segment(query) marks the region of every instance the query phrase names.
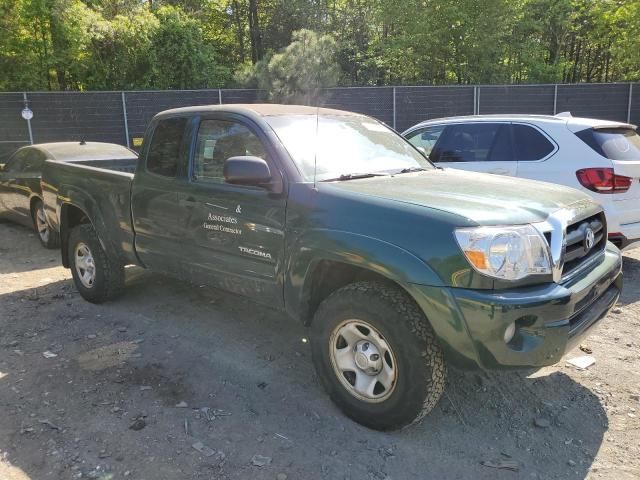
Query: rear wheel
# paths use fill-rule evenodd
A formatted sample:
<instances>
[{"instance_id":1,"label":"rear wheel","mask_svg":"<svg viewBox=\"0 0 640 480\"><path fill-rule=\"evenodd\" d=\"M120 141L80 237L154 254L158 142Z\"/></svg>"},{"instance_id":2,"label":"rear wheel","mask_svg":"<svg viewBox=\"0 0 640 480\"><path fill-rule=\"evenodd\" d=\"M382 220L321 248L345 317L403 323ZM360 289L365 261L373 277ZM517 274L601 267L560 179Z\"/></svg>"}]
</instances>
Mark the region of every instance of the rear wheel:
<instances>
[{"instance_id":1,"label":"rear wheel","mask_svg":"<svg viewBox=\"0 0 640 480\"><path fill-rule=\"evenodd\" d=\"M360 282L343 287L328 297L319 307L312 324L311 346L316 370L330 397L349 417L366 426L380 430L400 428L418 421L433 409L445 389L446 368L442 351L436 341L434 333L422 312L406 292L395 286L376 282Z\"/></svg>"},{"instance_id":2,"label":"rear wheel","mask_svg":"<svg viewBox=\"0 0 640 480\"><path fill-rule=\"evenodd\" d=\"M88 224L83 224L72 229L69 236L68 247L68 256L72 274L76 288L85 300L94 303L101 303L116 297L122 292L124 285L124 267L117 261L110 259L102 247L93 226Z\"/></svg>"},{"instance_id":3,"label":"rear wheel","mask_svg":"<svg viewBox=\"0 0 640 480\"><path fill-rule=\"evenodd\" d=\"M33 204L31 213L35 231L41 243L45 248L54 249L59 246L59 237L57 233L50 228L46 220L43 202L40 200L36 200Z\"/></svg>"}]
</instances>

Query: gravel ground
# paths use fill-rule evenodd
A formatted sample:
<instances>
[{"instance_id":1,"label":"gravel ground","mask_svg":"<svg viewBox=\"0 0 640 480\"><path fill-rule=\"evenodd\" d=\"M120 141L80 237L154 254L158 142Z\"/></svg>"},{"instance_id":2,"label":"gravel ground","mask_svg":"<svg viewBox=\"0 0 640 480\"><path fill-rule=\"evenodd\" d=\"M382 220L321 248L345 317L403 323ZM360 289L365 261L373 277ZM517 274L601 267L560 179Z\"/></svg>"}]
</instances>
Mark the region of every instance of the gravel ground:
<instances>
[{"instance_id":1,"label":"gravel ground","mask_svg":"<svg viewBox=\"0 0 640 480\"><path fill-rule=\"evenodd\" d=\"M42 249L34 235L22 227L0 223L0 480L95 478L100 479L360 479L471 478L475 479L556 478L562 479L595 478L629 479L640 477L640 249L625 256L625 291L619 307L580 348L592 353L597 363L583 371L564 362L535 372L450 372L446 393L434 411L421 424L399 432L381 433L363 428L343 416L321 390L313 370L303 327L278 313L223 292L191 286L135 268L127 269L127 293L118 301L99 306L86 303L74 290L68 271L59 266L58 253ZM567 358L586 354L577 348Z\"/></svg>"}]
</instances>

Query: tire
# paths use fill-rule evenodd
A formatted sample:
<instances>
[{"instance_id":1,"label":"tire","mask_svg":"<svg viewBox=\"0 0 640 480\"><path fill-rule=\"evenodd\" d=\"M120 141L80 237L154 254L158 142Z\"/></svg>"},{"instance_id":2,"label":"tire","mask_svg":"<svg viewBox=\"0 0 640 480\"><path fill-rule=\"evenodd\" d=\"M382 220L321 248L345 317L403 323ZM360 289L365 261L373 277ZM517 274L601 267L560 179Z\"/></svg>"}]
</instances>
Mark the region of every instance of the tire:
<instances>
[{"instance_id":1,"label":"tire","mask_svg":"<svg viewBox=\"0 0 640 480\"><path fill-rule=\"evenodd\" d=\"M47 223L42 201L38 199L33 202L31 214L34 228L40 242L45 248L54 249L59 247L59 237L58 233L52 230Z\"/></svg>"},{"instance_id":2,"label":"tire","mask_svg":"<svg viewBox=\"0 0 640 480\"><path fill-rule=\"evenodd\" d=\"M425 316L408 294L396 286L375 282L357 282L339 289L321 303L312 321L310 340L315 368L329 396L346 415L362 425L378 430L390 430L404 427L419 421L434 408L444 391L446 376L446 368L443 353ZM351 337L358 339L358 335L366 336L366 340L348 341ZM349 365L346 372L341 369L346 358ZM367 385L361 392L356 390L357 386ZM365 356L375 351L368 359L376 359L371 363ZM348 368L356 369L352 374ZM354 357L352 364L349 355Z\"/></svg>"},{"instance_id":3,"label":"tire","mask_svg":"<svg viewBox=\"0 0 640 480\"><path fill-rule=\"evenodd\" d=\"M71 229L67 246L70 266L75 286L83 298L89 302L98 304L115 298L121 294L124 287L124 266L109 258L104 250L92 225L84 224Z\"/></svg>"}]
</instances>

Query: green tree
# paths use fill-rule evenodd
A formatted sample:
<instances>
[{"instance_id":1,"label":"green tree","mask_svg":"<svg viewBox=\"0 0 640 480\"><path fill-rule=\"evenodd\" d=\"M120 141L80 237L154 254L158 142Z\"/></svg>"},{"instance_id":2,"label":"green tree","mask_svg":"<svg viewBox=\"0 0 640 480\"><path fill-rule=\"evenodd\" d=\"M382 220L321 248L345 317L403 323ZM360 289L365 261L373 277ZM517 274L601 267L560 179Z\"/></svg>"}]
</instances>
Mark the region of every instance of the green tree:
<instances>
[{"instance_id":1,"label":"green tree","mask_svg":"<svg viewBox=\"0 0 640 480\"><path fill-rule=\"evenodd\" d=\"M84 84L87 89L94 90L147 88L151 86L153 40L159 29L160 23L156 16L146 9L138 8L126 14L118 14L109 20L102 18L89 27L90 40Z\"/></svg>"},{"instance_id":2,"label":"green tree","mask_svg":"<svg viewBox=\"0 0 640 480\"><path fill-rule=\"evenodd\" d=\"M328 35L321 35L309 30L301 30L293 33L291 43L281 51L257 63L244 77L245 84L254 85L267 92L271 100L281 103L317 104L321 99L322 89L336 85L339 76L338 67L335 59L336 47L335 39Z\"/></svg>"},{"instance_id":3,"label":"green tree","mask_svg":"<svg viewBox=\"0 0 640 480\"><path fill-rule=\"evenodd\" d=\"M156 30L151 43L151 84L154 88L165 89L182 89L215 87L224 86L231 77L231 71L217 62L214 48L204 40L203 34L198 22L176 7L162 7L156 12L161 26Z\"/></svg>"}]
</instances>

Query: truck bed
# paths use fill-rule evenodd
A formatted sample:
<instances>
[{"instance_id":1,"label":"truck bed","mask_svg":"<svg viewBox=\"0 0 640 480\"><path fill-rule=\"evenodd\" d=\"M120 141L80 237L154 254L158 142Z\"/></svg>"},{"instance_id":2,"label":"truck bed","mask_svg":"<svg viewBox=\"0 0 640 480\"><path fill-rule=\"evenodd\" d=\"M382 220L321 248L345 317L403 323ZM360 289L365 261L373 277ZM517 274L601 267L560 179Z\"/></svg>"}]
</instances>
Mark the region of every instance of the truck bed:
<instances>
[{"instance_id":1,"label":"truck bed","mask_svg":"<svg viewBox=\"0 0 640 480\"><path fill-rule=\"evenodd\" d=\"M107 170L127 173L134 174L138 160L133 158L130 159L103 159L89 160L67 161L61 161L64 163L72 163L76 165L81 165Z\"/></svg>"},{"instance_id":2,"label":"truck bed","mask_svg":"<svg viewBox=\"0 0 640 480\"><path fill-rule=\"evenodd\" d=\"M136 263L137 259L134 252L134 236L130 206L131 188L133 173L137 163L137 159L118 159L114 160L46 161L42 173L42 185L45 208L49 222L54 228L59 229L63 210L70 206L84 212L88 218L94 219L94 226L100 237L109 241L107 247L113 254L118 255L124 264Z\"/></svg>"}]
</instances>

